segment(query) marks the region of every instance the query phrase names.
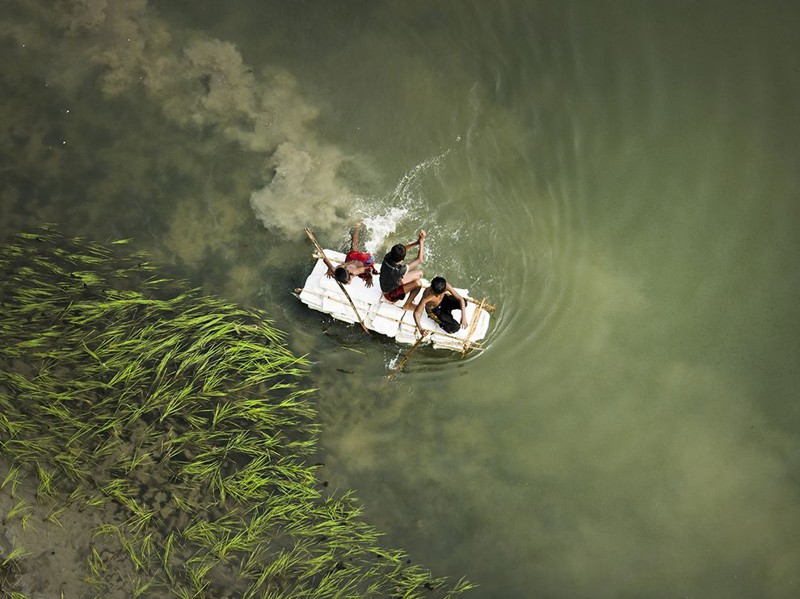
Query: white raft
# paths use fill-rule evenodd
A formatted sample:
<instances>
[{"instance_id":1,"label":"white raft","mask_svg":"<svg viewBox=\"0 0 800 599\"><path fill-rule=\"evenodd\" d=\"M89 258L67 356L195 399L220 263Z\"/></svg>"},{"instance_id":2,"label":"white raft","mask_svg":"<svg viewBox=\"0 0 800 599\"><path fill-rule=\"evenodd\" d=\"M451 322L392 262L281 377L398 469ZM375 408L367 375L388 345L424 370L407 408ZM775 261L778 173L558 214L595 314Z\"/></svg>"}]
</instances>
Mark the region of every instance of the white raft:
<instances>
[{"instance_id":1,"label":"white raft","mask_svg":"<svg viewBox=\"0 0 800 599\"><path fill-rule=\"evenodd\" d=\"M301 301L313 309L326 313L338 320L350 323L357 323L360 317L366 328L390 337L403 344L414 344L418 337L412 311L403 310L404 300L393 303L384 298L379 285L378 276L374 276L374 285L369 289L361 278L355 276L345 288L358 312L358 316L334 278L324 276L328 268L319 257L298 296ZM423 343L431 343L434 348L448 349L465 353L471 348L480 349L480 342L487 334L492 307L484 302L477 302L469 297L466 289L455 288L466 301L467 328L463 328L454 334L448 334L424 313L421 318L422 327L429 332ZM346 255L336 251L325 249L325 254L334 265L342 264ZM460 321L460 310L456 309L452 313L456 321ZM415 305L422 293L421 288L416 292ZM428 287L428 282L422 278L423 287ZM376 269L380 271L380 264L375 264Z\"/></svg>"}]
</instances>

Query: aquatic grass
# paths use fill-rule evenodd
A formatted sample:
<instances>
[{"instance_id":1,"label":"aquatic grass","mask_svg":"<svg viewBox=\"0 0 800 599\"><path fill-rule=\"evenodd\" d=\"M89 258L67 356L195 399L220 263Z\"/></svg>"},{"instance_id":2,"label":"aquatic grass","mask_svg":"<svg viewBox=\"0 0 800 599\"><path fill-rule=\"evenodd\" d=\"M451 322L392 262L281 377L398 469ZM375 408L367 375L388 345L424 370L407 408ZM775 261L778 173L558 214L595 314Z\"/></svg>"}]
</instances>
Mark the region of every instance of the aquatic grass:
<instances>
[{"instance_id":1,"label":"aquatic grass","mask_svg":"<svg viewBox=\"0 0 800 599\"><path fill-rule=\"evenodd\" d=\"M42 467L41 465L37 464L36 467L40 481L36 491L36 497L45 497L54 495L53 480L53 473Z\"/></svg>"},{"instance_id":2,"label":"aquatic grass","mask_svg":"<svg viewBox=\"0 0 800 599\"><path fill-rule=\"evenodd\" d=\"M87 559L90 575L95 578L100 579L102 574L107 570L107 567L94 545L91 545L91 553Z\"/></svg>"},{"instance_id":3,"label":"aquatic grass","mask_svg":"<svg viewBox=\"0 0 800 599\"><path fill-rule=\"evenodd\" d=\"M28 501L24 499L20 499L17 503L8 510L2 519L2 523L5 524L15 518L22 518L30 515L32 508Z\"/></svg>"},{"instance_id":4,"label":"aquatic grass","mask_svg":"<svg viewBox=\"0 0 800 599\"><path fill-rule=\"evenodd\" d=\"M144 582L141 577L133 576L128 579L129 583L129 587L131 590L131 596L135 599L144 595L156 582L156 577L152 576Z\"/></svg>"},{"instance_id":5,"label":"aquatic grass","mask_svg":"<svg viewBox=\"0 0 800 599\"><path fill-rule=\"evenodd\" d=\"M0 491L10 485L10 493L13 498L16 493L16 488L20 481L21 474L19 465L13 463L0 484Z\"/></svg>"},{"instance_id":6,"label":"aquatic grass","mask_svg":"<svg viewBox=\"0 0 800 599\"><path fill-rule=\"evenodd\" d=\"M317 423L310 390L302 385L309 363L286 349L284 336L262 312L233 305L158 275L144 255L122 253L127 241L107 247L81 238L67 239L47 227L0 248L0 303L0 446L7 468L0 490L13 496L19 484L34 484L36 501L45 502L43 522L60 525L66 509L89 510L98 516L82 578L99 597L122 585L129 596L147 595L158 590L173 596L311 597L404 596L455 596L470 585L452 586L405 560L405 553L380 547L380 534L362 520L361 509L351 494L324 498L318 490L317 468L305 462L316 450ZM5 517L29 520L32 508L20 498Z\"/></svg>"},{"instance_id":7,"label":"aquatic grass","mask_svg":"<svg viewBox=\"0 0 800 599\"><path fill-rule=\"evenodd\" d=\"M63 528L63 525L58 517L66 510L67 506L65 504L60 506L54 506L50 508L43 518L43 521L60 526L58 527Z\"/></svg>"},{"instance_id":8,"label":"aquatic grass","mask_svg":"<svg viewBox=\"0 0 800 599\"><path fill-rule=\"evenodd\" d=\"M6 568L10 566L17 570L21 570L20 562L31 554L23 547L17 546L6 555L0 563L0 568Z\"/></svg>"}]
</instances>

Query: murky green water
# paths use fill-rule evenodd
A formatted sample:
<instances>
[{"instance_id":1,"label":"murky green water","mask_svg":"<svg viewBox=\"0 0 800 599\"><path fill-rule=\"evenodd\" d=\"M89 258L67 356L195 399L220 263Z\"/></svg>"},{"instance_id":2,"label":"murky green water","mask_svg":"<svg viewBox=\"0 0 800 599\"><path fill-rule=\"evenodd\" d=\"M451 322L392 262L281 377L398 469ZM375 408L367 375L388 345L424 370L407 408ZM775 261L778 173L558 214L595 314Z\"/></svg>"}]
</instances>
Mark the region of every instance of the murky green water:
<instances>
[{"instance_id":1,"label":"murky green water","mask_svg":"<svg viewBox=\"0 0 800 599\"><path fill-rule=\"evenodd\" d=\"M0 8L0 123L0 238L45 221L100 239L125 236L210 292L266 308L291 335L294 350L311 355L324 429L321 460L331 489L355 488L371 521L438 574L469 577L482 585L474 597L796 597L800 592L799 239L797 156L800 151L799 11L788 3L708 2L236 2L73 2L67 14L47 2L12 0ZM344 246L349 222L362 217L371 226L376 247L412 238L420 226L429 232L428 274L442 274L499 306L485 352L462 361L444 352L420 351L395 381L383 376L400 348L311 312L290 295L310 266L310 249L300 230L310 225L328 246Z\"/></svg>"}]
</instances>

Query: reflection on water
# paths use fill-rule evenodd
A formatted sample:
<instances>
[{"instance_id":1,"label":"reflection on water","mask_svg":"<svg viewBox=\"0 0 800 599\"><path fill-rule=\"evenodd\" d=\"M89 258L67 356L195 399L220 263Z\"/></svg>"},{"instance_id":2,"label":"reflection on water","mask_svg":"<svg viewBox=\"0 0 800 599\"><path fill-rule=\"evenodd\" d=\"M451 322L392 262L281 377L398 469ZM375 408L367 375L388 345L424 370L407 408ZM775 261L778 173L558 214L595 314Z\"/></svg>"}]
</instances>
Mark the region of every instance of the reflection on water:
<instances>
[{"instance_id":1,"label":"reflection on water","mask_svg":"<svg viewBox=\"0 0 800 599\"><path fill-rule=\"evenodd\" d=\"M14 1L0 10L0 46L3 50L1 237L47 220L98 238L128 236L207 290L267 308L291 335L294 350L311 356L324 426L321 461L332 488L355 488L371 521L438 574L469 577L482 584L475 597L792 597L798 595L800 552L798 359L798 221L795 210L799 80L789 57L797 55L798 13L789 6L764 10L744 2L617 6L580 2L533 7L524 2L354 3L324 8L313 2L249 2L233 11L214 3L69 2L62 12L44 2ZM312 226L330 247L347 244L347 224L364 218L371 227L373 250L426 228L431 244L426 274L442 274L498 306L486 351L465 361L425 349L415 354L404 375L387 381L386 366L400 351L386 339L371 338L304 308L288 292L301 283L312 260L300 228Z\"/></svg>"}]
</instances>

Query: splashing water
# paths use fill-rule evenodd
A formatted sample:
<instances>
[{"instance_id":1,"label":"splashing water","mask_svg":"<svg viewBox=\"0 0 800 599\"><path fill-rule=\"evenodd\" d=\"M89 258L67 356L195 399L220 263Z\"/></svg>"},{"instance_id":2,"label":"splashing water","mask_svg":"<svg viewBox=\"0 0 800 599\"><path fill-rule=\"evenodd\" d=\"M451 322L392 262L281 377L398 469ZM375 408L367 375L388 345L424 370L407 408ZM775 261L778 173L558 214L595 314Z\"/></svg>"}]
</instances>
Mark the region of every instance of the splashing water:
<instances>
[{"instance_id":1,"label":"splashing water","mask_svg":"<svg viewBox=\"0 0 800 599\"><path fill-rule=\"evenodd\" d=\"M390 207L384 212L375 214L365 217L363 222L369 233L369 237L365 242L365 249L374 255L377 255L381 249L386 247L385 242L388 237L396 231L398 223L408 216L409 210L403 207Z\"/></svg>"},{"instance_id":2,"label":"splashing water","mask_svg":"<svg viewBox=\"0 0 800 599\"><path fill-rule=\"evenodd\" d=\"M419 189L426 176L429 172L438 173L445 158L450 152L449 149L441 154L424 160L409 171L401 178L388 200L393 202L398 201L413 201L419 194Z\"/></svg>"},{"instance_id":3,"label":"splashing water","mask_svg":"<svg viewBox=\"0 0 800 599\"><path fill-rule=\"evenodd\" d=\"M438 173L445 157L451 150L447 150L442 154L425 159L410 170L400 179L390 194L379 200L372 199L372 206L365 200L359 208L365 215L362 221L368 232L368 238L365 238L365 248L375 256L388 245L387 240L397 235L409 237L396 240L400 242L410 241L416 231L425 227L425 222L429 220L431 212L421 188L429 174Z\"/></svg>"}]
</instances>

